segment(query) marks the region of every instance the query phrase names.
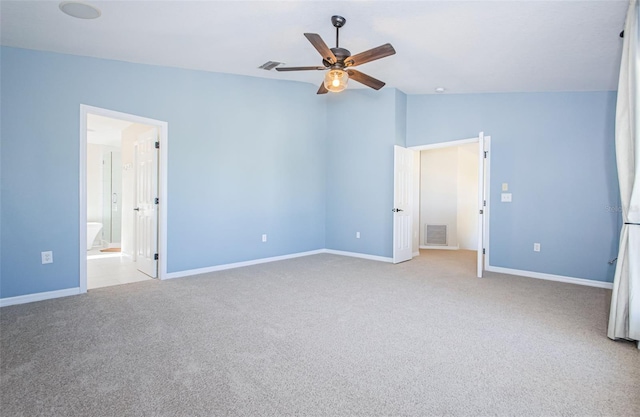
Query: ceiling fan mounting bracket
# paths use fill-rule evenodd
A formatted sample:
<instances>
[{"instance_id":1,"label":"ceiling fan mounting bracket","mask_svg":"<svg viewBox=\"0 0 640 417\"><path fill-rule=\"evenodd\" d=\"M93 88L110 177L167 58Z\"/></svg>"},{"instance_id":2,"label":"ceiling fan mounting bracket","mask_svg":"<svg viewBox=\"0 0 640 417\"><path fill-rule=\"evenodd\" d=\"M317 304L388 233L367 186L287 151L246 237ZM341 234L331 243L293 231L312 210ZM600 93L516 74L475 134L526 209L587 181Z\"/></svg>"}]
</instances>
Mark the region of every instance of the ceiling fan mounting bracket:
<instances>
[{"instance_id":1,"label":"ceiling fan mounting bracket","mask_svg":"<svg viewBox=\"0 0 640 417\"><path fill-rule=\"evenodd\" d=\"M339 28L343 27L346 23L346 19L344 17L337 15L335 15L331 17L331 21L334 27Z\"/></svg>"}]
</instances>

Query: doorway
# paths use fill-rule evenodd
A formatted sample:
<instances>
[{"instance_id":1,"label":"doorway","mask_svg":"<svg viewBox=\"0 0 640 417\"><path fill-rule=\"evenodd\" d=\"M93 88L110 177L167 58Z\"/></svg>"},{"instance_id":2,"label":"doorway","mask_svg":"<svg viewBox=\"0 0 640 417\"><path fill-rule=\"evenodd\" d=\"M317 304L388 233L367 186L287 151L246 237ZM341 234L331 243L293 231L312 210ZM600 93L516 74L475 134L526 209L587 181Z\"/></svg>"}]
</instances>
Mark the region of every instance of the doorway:
<instances>
[{"instance_id":1,"label":"doorway","mask_svg":"<svg viewBox=\"0 0 640 417\"><path fill-rule=\"evenodd\" d=\"M420 151L419 249L448 250L476 250L478 239L478 184L478 176L477 143L472 143L461 145Z\"/></svg>"},{"instance_id":2,"label":"doorway","mask_svg":"<svg viewBox=\"0 0 640 417\"><path fill-rule=\"evenodd\" d=\"M476 251L477 259L477 276L482 277L484 266L489 264L489 220L490 148L491 138L480 132L479 137L408 148L415 152L414 181L420 184L413 187L413 203L411 208L413 212L413 248L415 253L420 249L467 249ZM429 165L434 165L435 173L422 172ZM461 239L459 229L465 232ZM472 175L470 170L474 170L478 175ZM428 151L437 151L428 156Z\"/></svg>"},{"instance_id":3,"label":"doorway","mask_svg":"<svg viewBox=\"0 0 640 417\"><path fill-rule=\"evenodd\" d=\"M80 286L81 292L100 287L157 278L163 279L166 275L166 255L166 227L166 197L167 123L134 115L89 106L81 105L80 124L80 252Z\"/></svg>"}]
</instances>

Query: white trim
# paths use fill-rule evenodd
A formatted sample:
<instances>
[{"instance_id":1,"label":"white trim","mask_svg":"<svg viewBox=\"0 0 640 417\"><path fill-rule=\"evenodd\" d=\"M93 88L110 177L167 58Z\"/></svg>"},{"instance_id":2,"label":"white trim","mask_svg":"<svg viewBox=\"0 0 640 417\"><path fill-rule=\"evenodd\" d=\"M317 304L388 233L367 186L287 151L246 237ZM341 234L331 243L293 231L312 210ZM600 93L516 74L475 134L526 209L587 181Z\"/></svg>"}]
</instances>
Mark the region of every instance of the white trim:
<instances>
[{"instance_id":1,"label":"white trim","mask_svg":"<svg viewBox=\"0 0 640 417\"><path fill-rule=\"evenodd\" d=\"M87 293L87 264L86 260L87 244L87 195L86 191L87 187L87 116L85 110L84 112L82 103L80 106L79 137L79 231L79 286L80 293Z\"/></svg>"},{"instance_id":2,"label":"white trim","mask_svg":"<svg viewBox=\"0 0 640 417\"><path fill-rule=\"evenodd\" d=\"M92 114L129 121L135 123L150 125L158 128L160 145L158 187L159 208L158 229L158 251L160 255L158 263L158 279L166 279L167 271L167 223L168 201L167 185L168 177L167 173L168 159L168 126L167 122L83 104L80 104L79 165L79 191L80 195L79 210L79 240L80 246L79 285L80 293L87 293L87 280L86 231L87 215L86 174L87 114Z\"/></svg>"},{"instance_id":3,"label":"white trim","mask_svg":"<svg viewBox=\"0 0 640 417\"><path fill-rule=\"evenodd\" d=\"M476 143L480 142L478 136L473 138L463 139L454 141L442 142L425 145L412 146L407 148L416 151L430 150L443 148L450 147L454 147L461 146L467 144Z\"/></svg>"},{"instance_id":4,"label":"white trim","mask_svg":"<svg viewBox=\"0 0 640 417\"><path fill-rule=\"evenodd\" d=\"M329 249L325 249L324 252L325 253L344 256L360 258L377 261L384 262L393 263L393 258L389 257L385 257L379 256L360 253L351 252L334 250Z\"/></svg>"},{"instance_id":5,"label":"white trim","mask_svg":"<svg viewBox=\"0 0 640 417\"><path fill-rule=\"evenodd\" d=\"M485 270L491 272L507 274L526 277L546 280L595 287L600 288L611 289L613 288L613 284L609 282L598 281L594 280L556 275L536 272L530 271L513 269L486 265Z\"/></svg>"},{"instance_id":6,"label":"white trim","mask_svg":"<svg viewBox=\"0 0 640 417\"><path fill-rule=\"evenodd\" d=\"M24 295L12 297L2 298L0 300L0 307L4 307L12 305L22 304L45 300L50 299L76 295L81 293L80 287L61 290L51 291Z\"/></svg>"},{"instance_id":7,"label":"white trim","mask_svg":"<svg viewBox=\"0 0 640 417\"><path fill-rule=\"evenodd\" d=\"M420 256L420 252L418 250L417 252L413 252L412 256L415 257Z\"/></svg>"},{"instance_id":8,"label":"white trim","mask_svg":"<svg viewBox=\"0 0 640 417\"><path fill-rule=\"evenodd\" d=\"M231 269L266 263L284 260L318 254L325 253L324 248L319 250L309 251L267 258L263 258L252 260L227 264L218 265L214 266L168 273L165 277L165 279L170 279L190 276Z\"/></svg>"},{"instance_id":9,"label":"white trim","mask_svg":"<svg viewBox=\"0 0 640 417\"><path fill-rule=\"evenodd\" d=\"M424 245L420 245L420 249L431 250L459 250L459 246L436 246Z\"/></svg>"},{"instance_id":10,"label":"white trim","mask_svg":"<svg viewBox=\"0 0 640 417\"><path fill-rule=\"evenodd\" d=\"M326 249L317 250L259 259L190 270L169 273L165 274L164 279L170 279L184 277L218 271L254 265L324 253L365 259L384 262L388 263L392 263L392 258L378 256L358 253ZM486 271L540 279L608 289L612 289L612 283L598 281L580 278L576 278L507 268L497 267L486 265L485 269ZM0 307L33 302L81 294L82 292L80 287L68 289L38 293L0 299Z\"/></svg>"},{"instance_id":11,"label":"white trim","mask_svg":"<svg viewBox=\"0 0 640 417\"><path fill-rule=\"evenodd\" d=\"M484 151L488 153L485 162L485 193L486 205L484 209L484 228L483 245L485 250L484 269L486 270L490 263L490 207L491 195L490 191L491 187L491 136L485 136L484 141L485 148Z\"/></svg>"}]
</instances>

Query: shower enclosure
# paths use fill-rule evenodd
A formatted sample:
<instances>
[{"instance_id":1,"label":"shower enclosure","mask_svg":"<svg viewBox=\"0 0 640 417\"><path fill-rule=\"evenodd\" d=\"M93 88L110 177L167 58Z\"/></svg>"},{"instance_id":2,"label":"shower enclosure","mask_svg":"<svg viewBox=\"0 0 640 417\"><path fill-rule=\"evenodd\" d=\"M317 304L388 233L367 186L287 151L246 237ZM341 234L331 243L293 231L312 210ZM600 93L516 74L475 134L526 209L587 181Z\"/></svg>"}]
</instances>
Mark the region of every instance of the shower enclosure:
<instances>
[{"instance_id":1,"label":"shower enclosure","mask_svg":"<svg viewBox=\"0 0 640 417\"><path fill-rule=\"evenodd\" d=\"M122 216L122 156L120 151L109 151L105 150L103 154L103 199L102 197L103 205L103 234L102 238L104 243L109 247L120 247L121 238Z\"/></svg>"}]
</instances>

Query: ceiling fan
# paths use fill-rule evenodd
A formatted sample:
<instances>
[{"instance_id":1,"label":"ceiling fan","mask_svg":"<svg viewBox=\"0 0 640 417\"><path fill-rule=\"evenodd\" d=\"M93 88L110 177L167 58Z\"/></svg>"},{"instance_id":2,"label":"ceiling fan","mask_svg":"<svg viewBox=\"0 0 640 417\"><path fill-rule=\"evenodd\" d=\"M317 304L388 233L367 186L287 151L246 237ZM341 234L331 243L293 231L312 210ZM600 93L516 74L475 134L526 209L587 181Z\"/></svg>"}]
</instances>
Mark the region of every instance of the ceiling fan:
<instances>
[{"instance_id":1,"label":"ceiling fan","mask_svg":"<svg viewBox=\"0 0 640 417\"><path fill-rule=\"evenodd\" d=\"M346 19L341 16L334 15L331 19L333 25L336 29L336 48L329 48L318 34L310 33L303 34L322 56L323 66L291 67L277 67L276 71L328 70L324 80L316 94L325 94L329 91L339 92L345 89L350 78L376 90L383 87L385 83L352 68L359 65L395 54L395 49L388 43L352 56L350 52L346 49L339 47L339 29L345 25Z\"/></svg>"}]
</instances>

